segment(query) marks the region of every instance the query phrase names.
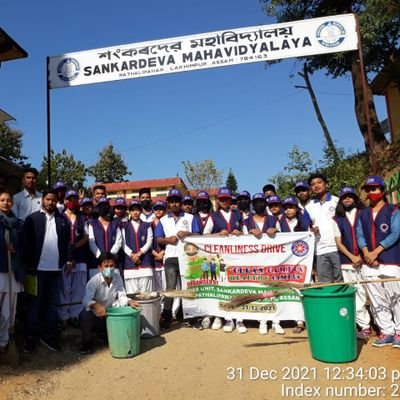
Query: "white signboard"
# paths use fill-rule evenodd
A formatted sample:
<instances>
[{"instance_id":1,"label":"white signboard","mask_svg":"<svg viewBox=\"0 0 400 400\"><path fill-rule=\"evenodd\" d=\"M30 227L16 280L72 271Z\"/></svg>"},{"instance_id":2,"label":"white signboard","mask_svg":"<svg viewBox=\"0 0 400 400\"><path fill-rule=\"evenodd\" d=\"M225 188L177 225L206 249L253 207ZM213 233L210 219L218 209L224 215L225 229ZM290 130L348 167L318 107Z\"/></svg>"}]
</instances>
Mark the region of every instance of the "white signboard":
<instances>
[{"instance_id":1,"label":"white signboard","mask_svg":"<svg viewBox=\"0 0 400 400\"><path fill-rule=\"evenodd\" d=\"M57 88L135 78L246 63L250 63L280 59L354 50L358 49L355 14L344 14L334 16L277 24L243 28L130 44L65 54L60 56L50 57L49 66L49 76L50 88Z\"/></svg>"}]
</instances>

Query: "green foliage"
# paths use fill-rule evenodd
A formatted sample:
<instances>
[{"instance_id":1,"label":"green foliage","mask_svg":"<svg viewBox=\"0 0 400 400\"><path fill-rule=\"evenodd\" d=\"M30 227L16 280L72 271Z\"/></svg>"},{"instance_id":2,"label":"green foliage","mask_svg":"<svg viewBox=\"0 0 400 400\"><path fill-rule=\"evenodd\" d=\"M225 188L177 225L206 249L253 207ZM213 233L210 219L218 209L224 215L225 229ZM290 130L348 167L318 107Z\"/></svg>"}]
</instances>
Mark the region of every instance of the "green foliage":
<instances>
[{"instance_id":1,"label":"green foliage","mask_svg":"<svg viewBox=\"0 0 400 400\"><path fill-rule=\"evenodd\" d=\"M313 170L313 162L310 158L309 153L301 150L295 145L288 154L289 160L288 164L284 167L284 171L273 177L272 181L276 186L279 195L283 197L294 193L294 187L296 183L301 180L307 180L310 174L316 170L326 175L329 180L330 192L337 195L343 185L350 185L359 189L369 172L368 156L364 153L358 153L347 156L342 148L337 149L339 159L334 162L334 157L327 146L323 149L324 155L323 160L316 164Z\"/></svg>"},{"instance_id":2,"label":"green foliage","mask_svg":"<svg viewBox=\"0 0 400 400\"><path fill-rule=\"evenodd\" d=\"M192 189L203 190L207 190L214 187L220 186L222 181L222 177L223 171L217 169L213 160L205 160L201 161L192 163L191 161L182 161L185 176L187 181L189 185Z\"/></svg>"},{"instance_id":3,"label":"green foliage","mask_svg":"<svg viewBox=\"0 0 400 400\"><path fill-rule=\"evenodd\" d=\"M0 124L0 155L6 159L22 166L26 165L25 161L28 158L22 154L22 138L23 134L20 130L15 130L4 124Z\"/></svg>"},{"instance_id":4,"label":"green foliage","mask_svg":"<svg viewBox=\"0 0 400 400\"><path fill-rule=\"evenodd\" d=\"M237 193L238 187L237 181L233 173L232 169L230 169L227 178L226 183L226 187L230 189L232 192L233 193Z\"/></svg>"},{"instance_id":5,"label":"green foliage","mask_svg":"<svg viewBox=\"0 0 400 400\"><path fill-rule=\"evenodd\" d=\"M114 150L114 146L110 144L103 148L99 153L99 159L94 165L90 166L87 170L88 175L93 176L97 182L109 183L116 182L123 182L126 175L130 175L131 173L128 169L120 153Z\"/></svg>"},{"instance_id":6,"label":"green foliage","mask_svg":"<svg viewBox=\"0 0 400 400\"><path fill-rule=\"evenodd\" d=\"M86 178L86 169L84 164L80 161L76 160L72 154L69 156L64 148L61 153L55 154L53 150L51 152L51 180L52 184L57 180L62 180L67 184L68 188L72 188L78 190L83 188ZM43 160L41 164L41 169L38 178L38 187L40 190L47 188L48 170L48 161L47 157L43 157Z\"/></svg>"}]
</instances>

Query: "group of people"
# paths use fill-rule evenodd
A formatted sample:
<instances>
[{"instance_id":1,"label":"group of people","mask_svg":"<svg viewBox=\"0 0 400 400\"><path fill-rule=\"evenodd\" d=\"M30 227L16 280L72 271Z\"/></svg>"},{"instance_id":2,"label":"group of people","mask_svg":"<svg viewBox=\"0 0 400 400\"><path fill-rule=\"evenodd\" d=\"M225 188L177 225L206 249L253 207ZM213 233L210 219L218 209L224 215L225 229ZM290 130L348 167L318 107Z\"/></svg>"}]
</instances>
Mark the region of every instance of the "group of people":
<instances>
[{"instance_id":1,"label":"group of people","mask_svg":"<svg viewBox=\"0 0 400 400\"><path fill-rule=\"evenodd\" d=\"M246 234L274 236L276 232L312 231L315 236L315 269L318 282L349 282L385 278L400 278L400 214L397 207L389 204L384 193L385 183L378 175L369 177L361 189L367 194L368 205L364 205L355 189L344 185L337 197L329 193L327 177L320 173L312 174L307 181L297 182L292 195L282 199L277 194L274 186L269 184L252 196L245 190L234 196L229 188L222 187L217 191L215 211L208 192L200 191L194 199L175 188L169 190L166 200L152 203L150 188L141 189L138 197L127 202L123 197L116 198L112 207L104 185L94 185L92 198L87 198L57 180L51 190L40 193L36 190L37 170L28 167L23 174L23 190L12 197L6 188L0 188L0 298L1 302L0 349L4 349L8 342L8 327L14 323L17 294L25 289L28 293L24 332L24 352L34 353L39 341L54 352L61 349L57 339L58 325L74 324L82 329L82 354L92 350L91 334L93 330L105 330L106 308L113 305L138 305L126 295L179 288L181 274L178 255L178 243L193 234L241 235ZM356 304L356 321L359 328L358 336L366 340L371 334L371 318L366 306L368 296L373 318L381 333L372 344L377 347L391 345L400 349L400 283L395 281L357 285ZM204 316L197 326L230 332L236 328L240 334L248 331L243 321ZM160 318L161 329L168 329L173 319L173 299L165 297ZM204 259L202 270L204 277L215 275L212 259ZM260 319L259 334L268 334L267 319ZM277 334L285 334L279 320L273 320L272 327ZM299 333L305 328L304 321L298 321L293 332Z\"/></svg>"}]
</instances>

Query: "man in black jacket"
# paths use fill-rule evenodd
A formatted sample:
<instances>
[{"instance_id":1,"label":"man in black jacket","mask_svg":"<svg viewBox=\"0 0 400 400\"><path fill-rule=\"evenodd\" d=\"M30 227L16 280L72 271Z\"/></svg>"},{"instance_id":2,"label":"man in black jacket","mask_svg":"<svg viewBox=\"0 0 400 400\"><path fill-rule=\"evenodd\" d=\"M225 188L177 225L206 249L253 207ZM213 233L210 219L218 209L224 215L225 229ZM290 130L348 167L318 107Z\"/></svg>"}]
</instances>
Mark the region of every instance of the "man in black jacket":
<instances>
[{"instance_id":1,"label":"man in black jacket","mask_svg":"<svg viewBox=\"0 0 400 400\"><path fill-rule=\"evenodd\" d=\"M43 193L41 210L33 213L27 217L24 226L24 260L28 274L35 281L36 295L29 296L25 330L24 352L33 354L36 350L37 337L40 336L40 342L52 351L60 351L61 348L57 340L57 307L62 286L62 269L72 270L73 265L72 254L72 248L70 244L70 232L66 218L57 211L57 197L55 191L48 191Z\"/></svg>"}]
</instances>

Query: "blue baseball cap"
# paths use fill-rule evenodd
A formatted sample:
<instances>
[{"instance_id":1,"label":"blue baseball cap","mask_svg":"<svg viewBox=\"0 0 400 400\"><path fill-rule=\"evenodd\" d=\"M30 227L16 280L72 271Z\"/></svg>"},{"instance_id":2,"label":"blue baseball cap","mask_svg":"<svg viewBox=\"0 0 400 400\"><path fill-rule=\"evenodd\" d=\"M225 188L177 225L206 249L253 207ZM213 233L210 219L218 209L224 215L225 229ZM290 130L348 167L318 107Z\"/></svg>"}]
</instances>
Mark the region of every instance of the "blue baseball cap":
<instances>
[{"instance_id":1,"label":"blue baseball cap","mask_svg":"<svg viewBox=\"0 0 400 400\"><path fill-rule=\"evenodd\" d=\"M266 198L264 194L262 193L257 193L253 195L252 200L253 201L258 200L262 200L266 202Z\"/></svg>"},{"instance_id":2,"label":"blue baseball cap","mask_svg":"<svg viewBox=\"0 0 400 400\"><path fill-rule=\"evenodd\" d=\"M156 208L160 207L166 209L167 207L166 203L163 201L159 200L155 202L152 207L154 211L155 207Z\"/></svg>"},{"instance_id":3,"label":"blue baseball cap","mask_svg":"<svg viewBox=\"0 0 400 400\"><path fill-rule=\"evenodd\" d=\"M294 189L295 193L297 191L299 191L299 189L305 189L309 190L310 188L310 184L309 186L308 182L304 181L300 181L296 183Z\"/></svg>"},{"instance_id":4,"label":"blue baseball cap","mask_svg":"<svg viewBox=\"0 0 400 400\"><path fill-rule=\"evenodd\" d=\"M181 199L182 199L182 195L180 191L179 190L174 188L169 191L167 196L167 200L173 197L175 197Z\"/></svg>"},{"instance_id":5,"label":"blue baseball cap","mask_svg":"<svg viewBox=\"0 0 400 400\"><path fill-rule=\"evenodd\" d=\"M101 197L103 198L100 198L97 204L97 205L106 204L104 205L109 205L109 199L105 197Z\"/></svg>"},{"instance_id":6,"label":"blue baseball cap","mask_svg":"<svg viewBox=\"0 0 400 400\"><path fill-rule=\"evenodd\" d=\"M129 204L129 210L130 210L135 207L135 208L139 208L141 211L142 207L141 202L138 200L132 200Z\"/></svg>"},{"instance_id":7,"label":"blue baseball cap","mask_svg":"<svg viewBox=\"0 0 400 400\"><path fill-rule=\"evenodd\" d=\"M115 199L114 203L114 207L119 206L127 207L126 200L124 198L120 197L119 197Z\"/></svg>"},{"instance_id":8,"label":"blue baseball cap","mask_svg":"<svg viewBox=\"0 0 400 400\"><path fill-rule=\"evenodd\" d=\"M84 198L83 198L80 203L80 207L81 206L88 204L92 204L93 206L93 200L90 198L86 198L88 197Z\"/></svg>"},{"instance_id":9,"label":"blue baseball cap","mask_svg":"<svg viewBox=\"0 0 400 400\"><path fill-rule=\"evenodd\" d=\"M225 187L220 187L222 188L219 188L217 195L218 198L232 198L232 192L229 188Z\"/></svg>"},{"instance_id":10,"label":"blue baseball cap","mask_svg":"<svg viewBox=\"0 0 400 400\"><path fill-rule=\"evenodd\" d=\"M66 183L61 180L58 180L53 184L52 189L54 190L63 189L67 189L67 187Z\"/></svg>"},{"instance_id":11,"label":"blue baseball cap","mask_svg":"<svg viewBox=\"0 0 400 400\"><path fill-rule=\"evenodd\" d=\"M268 198L268 204L274 204L276 203L281 204L282 202L281 198L277 195L273 195Z\"/></svg>"},{"instance_id":12,"label":"blue baseball cap","mask_svg":"<svg viewBox=\"0 0 400 400\"><path fill-rule=\"evenodd\" d=\"M182 199L182 203L187 202L192 202L192 203L194 202L193 198L189 195L185 195Z\"/></svg>"},{"instance_id":13,"label":"blue baseball cap","mask_svg":"<svg viewBox=\"0 0 400 400\"><path fill-rule=\"evenodd\" d=\"M385 183L383 179L379 176L369 176L366 181L362 188L363 189L368 186L380 186L385 187Z\"/></svg>"},{"instance_id":14,"label":"blue baseball cap","mask_svg":"<svg viewBox=\"0 0 400 400\"><path fill-rule=\"evenodd\" d=\"M76 196L74 197L79 197L78 193L74 190L70 190L66 192L65 197L67 200L69 197Z\"/></svg>"},{"instance_id":15,"label":"blue baseball cap","mask_svg":"<svg viewBox=\"0 0 400 400\"><path fill-rule=\"evenodd\" d=\"M295 196L287 196L282 202L282 206L289 205L294 205L298 206L297 200Z\"/></svg>"},{"instance_id":16,"label":"blue baseball cap","mask_svg":"<svg viewBox=\"0 0 400 400\"><path fill-rule=\"evenodd\" d=\"M250 201L251 196L249 192L245 190L243 191L242 191L237 195L237 199L241 198L239 197L244 197L249 199Z\"/></svg>"},{"instance_id":17,"label":"blue baseball cap","mask_svg":"<svg viewBox=\"0 0 400 400\"><path fill-rule=\"evenodd\" d=\"M357 193L353 187L347 186L342 188L341 189L339 195L340 198L345 195L351 194L358 197Z\"/></svg>"},{"instance_id":18,"label":"blue baseball cap","mask_svg":"<svg viewBox=\"0 0 400 400\"><path fill-rule=\"evenodd\" d=\"M201 191L197 194L196 199L197 200L209 200L209 195L208 193L204 191Z\"/></svg>"}]
</instances>

